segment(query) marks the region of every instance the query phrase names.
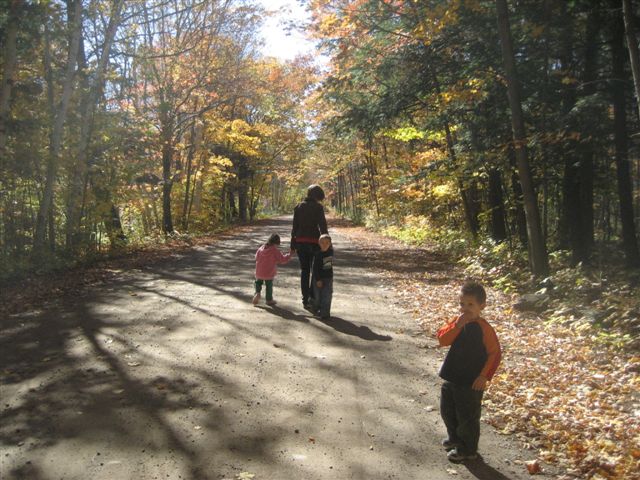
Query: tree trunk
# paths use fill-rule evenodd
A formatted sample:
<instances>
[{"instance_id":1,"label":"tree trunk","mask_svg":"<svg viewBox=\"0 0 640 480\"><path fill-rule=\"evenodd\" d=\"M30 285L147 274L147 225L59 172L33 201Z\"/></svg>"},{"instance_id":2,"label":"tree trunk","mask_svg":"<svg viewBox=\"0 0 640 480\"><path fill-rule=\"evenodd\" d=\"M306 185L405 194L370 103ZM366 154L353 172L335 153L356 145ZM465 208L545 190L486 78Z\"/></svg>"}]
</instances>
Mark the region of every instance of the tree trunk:
<instances>
[{"instance_id":1,"label":"tree trunk","mask_svg":"<svg viewBox=\"0 0 640 480\"><path fill-rule=\"evenodd\" d=\"M589 132L585 132L579 146L580 164L578 173L580 181L579 208L581 215L581 222L580 243L578 247L576 261L588 261L595 242L594 219L594 145ZM601 24L601 18L599 9L594 7L589 13L586 35L586 42L583 74L582 79L583 88L581 95L587 97L596 94L598 42L598 35Z\"/></svg>"},{"instance_id":2,"label":"tree trunk","mask_svg":"<svg viewBox=\"0 0 640 480\"><path fill-rule=\"evenodd\" d=\"M191 184L193 161L196 148L196 121L194 120L190 130L190 143L188 149L186 163L186 174L185 189L181 224L184 231L186 231L188 227L188 215Z\"/></svg>"},{"instance_id":3,"label":"tree trunk","mask_svg":"<svg viewBox=\"0 0 640 480\"><path fill-rule=\"evenodd\" d=\"M238 216L238 212L236 206L234 189L229 186L227 186L228 213L228 220L233 221Z\"/></svg>"},{"instance_id":4,"label":"tree trunk","mask_svg":"<svg viewBox=\"0 0 640 480\"><path fill-rule=\"evenodd\" d=\"M91 176L90 179L91 188L95 193L97 203L108 208L102 209L103 213L101 213L100 218L106 230L111 249L116 249L126 243L127 239L122 226L119 208L114 204L111 191L107 186L107 180L102 178L97 178L97 183L95 177Z\"/></svg>"},{"instance_id":5,"label":"tree trunk","mask_svg":"<svg viewBox=\"0 0 640 480\"><path fill-rule=\"evenodd\" d=\"M53 203L54 189L57 179L58 162L62 141L62 135L73 87L80 42L82 19L82 2L78 0L68 0L67 4L70 35L68 58L60 105L55 115L52 130L50 136L50 146L43 197L39 207L34 238L34 252L36 256L42 254L45 244L45 234L48 215ZM49 48L48 44L45 48Z\"/></svg>"},{"instance_id":6,"label":"tree trunk","mask_svg":"<svg viewBox=\"0 0 640 480\"><path fill-rule=\"evenodd\" d=\"M511 174L511 191L512 189L514 199L513 216L515 223L515 230L522 246L528 249L528 237L526 216L525 212L521 185L517 173L517 169L514 149L509 147L508 155Z\"/></svg>"},{"instance_id":7,"label":"tree trunk","mask_svg":"<svg viewBox=\"0 0 640 480\"><path fill-rule=\"evenodd\" d=\"M377 188L377 182L376 178L377 174L373 152L373 142L372 138L368 138L368 154L365 155L367 169L369 180L369 184L371 197L376 209L376 216L379 217L380 215L380 211Z\"/></svg>"},{"instance_id":8,"label":"tree trunk","mask_svg":"<svg viewBox=\"0 0 640 480\"><path fill-rule=\"evenodd\" d=\"M238 217L240 221L245 222L247 221L248 202L248 182L249 174L246 157L240 156L238 163L238 180L237 184L238 192Z\"/></svg>"},{"instance_id":9,"label":"tree trunk","mask_svg":"<svg viewBox=\"0 0 640 480\"><path fill-rule=\"evenodd\" d=\"M191 217L192 210L197 198L198 199L196 211L199 211L200 207L200 195L203 188L203 182L204 176L198 179L197 175L201 168L202 160L202 156L200 156L196 167L193 174L194 183L190 197L187 211L186 218L185 230L188 230ZM222 208L224 208L224 188L223 186L222 203ZM224 218L223 214L221 218Z\"/></svg>"},{"instance_id":10,"label":"tree trunk","mask_svg":"<svg viewBox=\"0 0 640 480\"><path fill-rule=\"evenodd\" d=\"M79 60L79 68L82 72L82 86L85 93L81 101L81 125L78 155L73 171L69 194L67 200L66 236L67 248L75 248L73 240L75 232L79 229L81 221L81 210L79 202L83 187L86 183L86 177L89 165L91 136L93 128L96 107L104 87L105 75L108 64L111 49L120 21L120 15L124 0L114 0L111 9L111 16L105 32L102 50L96 69L93 83L89 85L83 42L81 37Z\"/></svg>"},{"instance_id":11,"label":"tree trunk","mask_svg":"<svg viewBox=\"0 0 640 480\"><path fill-rule=\"evenodd\" d=\"M532 272L536 276L542 276L548 274L548 260L542 232L539 213L526 148L526 133L521 104L519 81L517 75L509 22L508 11L506 0L496 0L498 26L502 49L511 115L513 135L515 144L519 179L522 189L527 225L529 260Z\"/></svg>"},{"instance_id":12,"label":"tree trunk","mask_svg":"<svg viewBox=\"0 0 640 480\"><path fill-rule=\"evenodd\" d=\"M164 233L169 234L174 231L171 208L171 195L173 180L171 176L174 150L173 141L174 137L173 128L173 120L166 111L161 114L161 124L162 160L163 173L162 194L162 209L163 219L162 224Z\"/></svg>"},{"instance_id":13,"label":"tree trunk","mask_svg":"<svg viewBox=\"0 0 640 480\"><path fill-rule=\"evenodd\" d=\"M633 23L634 19L631 0L622 0L623 13L627 42L635 89L636 98L639 116L640 116L640 56L635 27Z\"/></svg>"},{"instance_id":14,"label":"tree trunk","mask_svg":"<svg viewBox=\"0 0 640 480\"><path fill-rule=\"evenodd\" d=\"M6 164L6 159L5 150L7 141L11 94L17 62L17 35L19 24L20 11L24 5L24 2L20 0L10 0L8 16L3 49L3 71L2 80L0 86L0 172L4 172Z\"/></svg>"},{"instance_id":15,"label":"tree trunk","mask_svg":"<svg viewBox=\"0 0 640 480\"><path fill-rule=\"evenodd\" d=\"M620 208L620 217L622 225L622 232L623 248L629 265L635 267L640 266L640 253L638 247L634 220L631 175L628 157L628 137L626 113L624 53L624 25L621 16L614 14L612 29L611 49L612 53L612 72L613 78L610 86L614 113L614 137L615 159L617 173L618 193Z\"/></svg>"},{"instance_id":16,"label":"tree trunk","mask_svg":"<svg viewBox=\"0 0 640 480\"><path fill-rule=\"evenodd\" d=\"M562 193L561 220L558 226L558 248L565 250L570 249L574 258L576 251L575 241L581 229L581 213L579 209L580 188L576 155L576 140L570 137L564 139L560 148L562 153L564 168L562 182ZM560 69L563 75L569 76L572 63L574 34L572 18L568 15L565 2L561 2L560 11L561 16L567 19L562 28L560 62ZM560 109L563 129L571 131L574 127L569 124L569 114L575 105L576 99L576 89L572 83L562 84L561 93Z\"/></svg>"},{"instance_id":17,"label":"tree trunk","mask_svg":"<svg viewBox=\"0 0 640 480\"><path fill-rule=\"evenodd\" d=\"M488 198L491 215L491 235L494 241L499 243L504 241L507 237L505 221L504 203L502 181L499 170L495 168L491 168L489 172L489 187Z\"/></svg>"}]
</instances>

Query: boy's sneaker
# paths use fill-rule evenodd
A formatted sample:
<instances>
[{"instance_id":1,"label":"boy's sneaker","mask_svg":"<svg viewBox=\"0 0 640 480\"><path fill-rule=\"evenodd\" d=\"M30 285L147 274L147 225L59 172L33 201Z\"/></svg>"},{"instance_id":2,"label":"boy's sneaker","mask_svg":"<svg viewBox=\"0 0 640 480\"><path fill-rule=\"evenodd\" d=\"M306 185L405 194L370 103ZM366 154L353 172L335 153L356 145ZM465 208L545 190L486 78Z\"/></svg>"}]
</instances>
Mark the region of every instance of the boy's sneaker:
<instances>
[{"instance_id":1,"label":"boy's sneaker","mask_svg":"<svg viewBox=\"0 0 640 480\"><path fill-rule=\"evenodd\" d=\"M307 303L303 305L303 308L313 314L317 313L316 312L316 310L312 303Z\"/></svg>"},{"instance_id":2,"label":"boy's sneaker","mask_svg":"<svg viewBox=\"0 0 640 480\"><path fill-rule=\"evenodd\" d=\"M447 456L448 460L454 463L462 463L466 461L470 461L475 460L479 457L477 453L465 453L461 452L458 448L454 448L454 449L448 452Z\"/></svg>"},{"instance_id":3,"label":"boy's sneaker","mask_svg":"<svg viewBox=\"0 0 640 480\"><path fill-rule=\"evenodd\" d=\"M441 443L445 450L448 451L452 450L456 448L461 445L457 442L449 439L450 438L444 438Z\"/></svg>"},{"instance_id":4,"label":"boy's sneaker","mask_svg":"<svg viewBox=\"0 0 640 480\"><path fill-rule=\"evenodd\" d=\"M256 293L254 296L252 301L253 305L257 305L259 302L261 298L261 294L260 293Z\"/></svg>"},{"instance_id":5,"label":"boy's sneaker","mask_svg":"<svg viewBox=\"0 0 640 480\"><path fill-rule=\"evenodd\" d=\"M276 305L278 303L274 300L269 300L265 302L267 303L266 304L270 306Z\"/></svg>"}]
</instances>

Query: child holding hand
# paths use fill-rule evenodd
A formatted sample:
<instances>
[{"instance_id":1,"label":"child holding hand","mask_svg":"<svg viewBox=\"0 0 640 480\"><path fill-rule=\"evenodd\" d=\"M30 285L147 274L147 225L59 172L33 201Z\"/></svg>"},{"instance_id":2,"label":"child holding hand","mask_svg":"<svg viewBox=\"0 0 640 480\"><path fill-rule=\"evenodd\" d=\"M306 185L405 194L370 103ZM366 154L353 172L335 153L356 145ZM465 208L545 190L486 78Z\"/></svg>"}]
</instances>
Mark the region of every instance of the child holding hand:
<instances>
[{"instance_id":1,"label":"child holding hand","mask_svg":"<svg viewBox=\"0 0 640 480\"><path fill-rule=\"evenodd\" d=\"M312 279L314 295L313 300L312 311L322 319L329 319L331 307L333 290L333 256L334 254L331 237L327 234L321 234L318 240L319 249L314 255L312 265L313 274Z\"/></svg>"},{"instance_id":2,"label":"child holding hand","mask_svg":"<svg viewBox=\"0 0 640 480\"><path fill-rule=\"evenodd\" d=\"M255 255L256 264L255 277L255 294L252 301L253 305L257 305L261 298L261 293L263 282L266 286L266 305L274 305L277 303L273 298L273 280L277 273L277 264L285 264L289 261L294 250L291 248L289 253L283 254L278 248L281 242L281 240L278 234L272 234L269 238L266 244L262 245L257 251Z\"/></svg>"}]
</instances>

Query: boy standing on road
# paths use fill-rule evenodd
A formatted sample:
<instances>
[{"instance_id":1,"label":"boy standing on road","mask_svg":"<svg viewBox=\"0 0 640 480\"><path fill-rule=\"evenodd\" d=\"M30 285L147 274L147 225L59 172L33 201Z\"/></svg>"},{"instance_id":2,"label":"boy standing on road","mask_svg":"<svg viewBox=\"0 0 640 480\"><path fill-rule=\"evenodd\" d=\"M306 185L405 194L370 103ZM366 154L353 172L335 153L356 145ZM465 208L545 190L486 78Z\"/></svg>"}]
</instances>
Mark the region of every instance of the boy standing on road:
<instances>
[{"instance_id":1,"label":"boy standing on road","mask_svg":"<svg viewBox=\"0 0 640 480\"><path fill-rule=\"evenodd\" d=\"M442 443L448 453L448 459L455 463L476 459L480 430L481 402L487 383L493 376L501 360L501 350L495 331L480 315L486 304L486 293L482 285L476 282L468 282L463 285L460 295L461 314L440 328L437 334L440 346L450 346L439 373L440 377L444 379L441 389L440 411L449 436Z\"/></svg>"},{"instance_id":2,"label":"boy standing on road","mask_svg":"<svg viewBox=\"0 0 640 480\"><path fill-rule=\"evenodd\" d=\"M315 253L313 260L313 270L312 279L314 291L313 304L313 311L322 319L329 319L332 299L333 287L333 251L331 237L327 234L323 234L318 238L319 251Z\"/></svg>"}]
</instances>

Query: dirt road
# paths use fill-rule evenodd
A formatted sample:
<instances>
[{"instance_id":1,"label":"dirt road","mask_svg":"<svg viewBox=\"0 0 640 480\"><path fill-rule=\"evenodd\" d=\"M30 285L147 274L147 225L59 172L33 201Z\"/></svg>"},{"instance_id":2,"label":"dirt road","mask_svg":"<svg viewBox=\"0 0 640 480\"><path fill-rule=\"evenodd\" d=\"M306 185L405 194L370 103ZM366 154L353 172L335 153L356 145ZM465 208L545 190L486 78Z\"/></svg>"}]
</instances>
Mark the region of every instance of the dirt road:
<instances>
[{"instance_id":1,"label":"dirt road","mask_svg":"<svg viewBox=\"0 0 640 480\"><path fill-rule=\"evenodd\" d=\"M336 250L333 319L319 322L300 307L297 259L280 268L274 289L277 307L252 306L253 254L273 231L288 239L289 219L283 217L222 238L218 243L143 269L119 272L116 279L87 295L59 299L42 307L2 320L0 342L1 367L0 478L37 480L80 479L140 480L155 479L359 479L522 479L530 477L519 461L527 458L509 437L499 436L484 424L480 447L483 459L465 466L450 464L439 444L444 432L438 411L439 381L436 374L442 355L396 305L394 294L370 266L365 255L337 228L331 229Z\"/></svg>"}]
</instances>

